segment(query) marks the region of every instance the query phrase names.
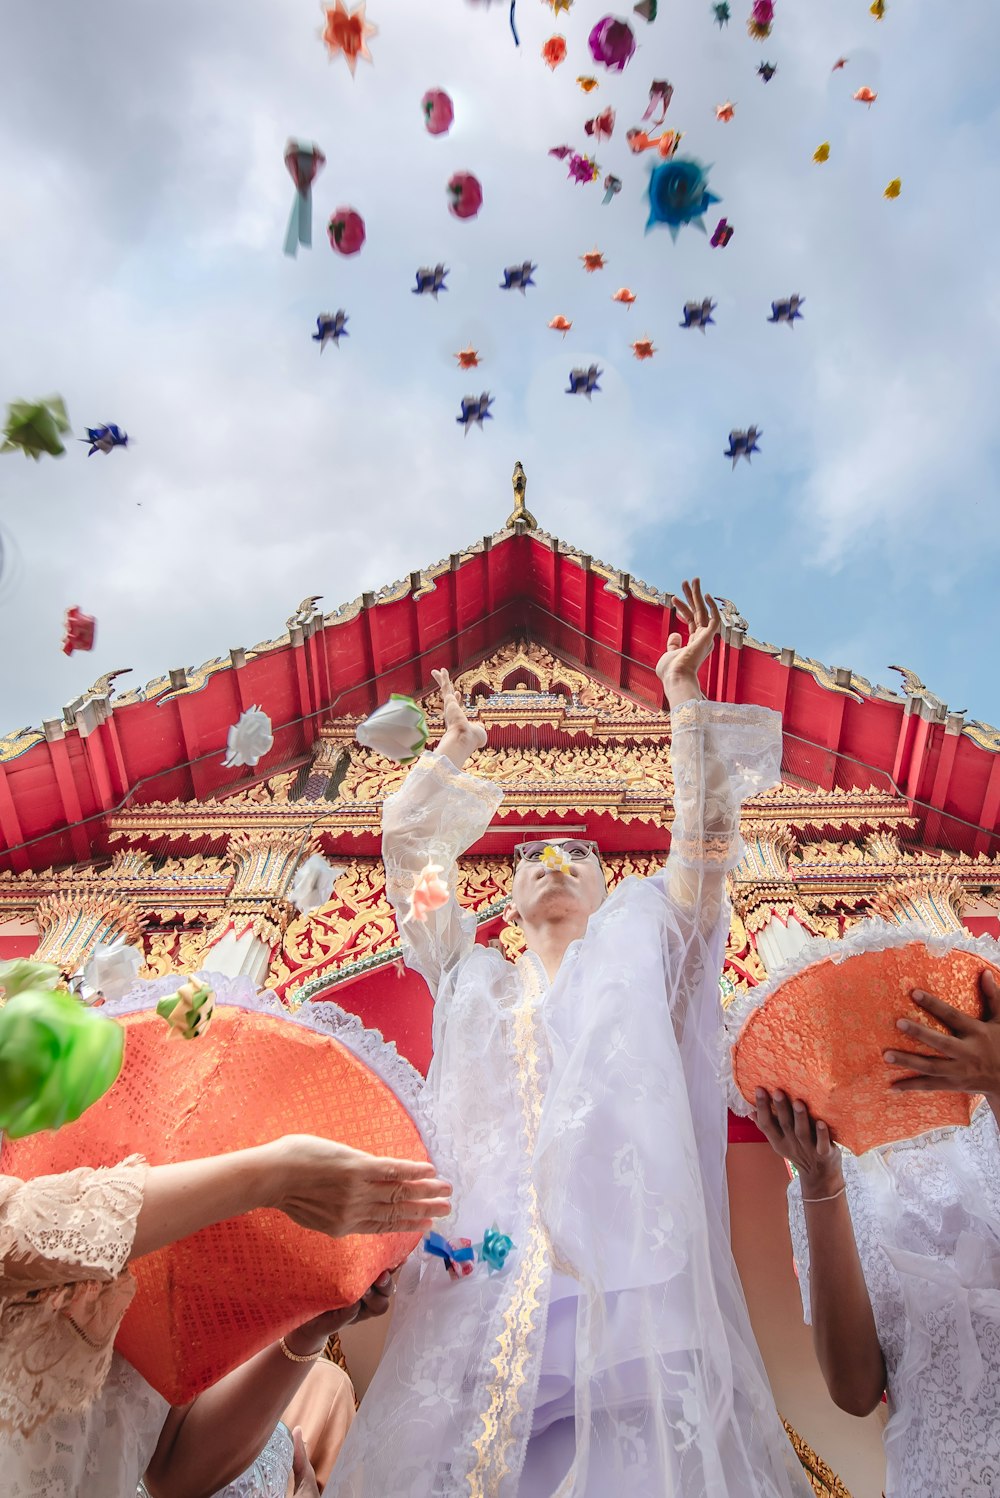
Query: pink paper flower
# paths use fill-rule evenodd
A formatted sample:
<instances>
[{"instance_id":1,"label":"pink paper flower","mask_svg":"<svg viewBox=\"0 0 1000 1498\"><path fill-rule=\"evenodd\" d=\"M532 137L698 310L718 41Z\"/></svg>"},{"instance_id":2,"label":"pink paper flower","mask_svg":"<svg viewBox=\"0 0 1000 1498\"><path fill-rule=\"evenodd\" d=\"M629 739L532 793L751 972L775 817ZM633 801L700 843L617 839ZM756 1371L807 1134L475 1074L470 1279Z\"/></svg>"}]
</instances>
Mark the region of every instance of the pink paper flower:
<instances>
[{"instance_id":1,"label":"pink paper flower","mask_svg":"<svg viewBox=\"0 0 1000 1498\"><path fill-rule=\"evenodd\" d=\"M627 21L606 15L590 32L589 44L593 59L611 69L622 71L633 56L636 44L633 32Z\"/></svg>"},{"instance_id":2,"label":"pink paper flower","mask_svg":"<svg viewBox=\"0 0 1000 1498\"><path fill-rule=\"evenodd\" d=\"M331 247L341 255L348 256L358 253L364 244L366 237L365 223L361 215L351 207L339 207L329 221L328 231Z\"/></svg>"},{"instance_id":3,"label":"pink paper flower","mask_svg":"<svg viewBox=\"0 0 1000 1498\"><path fill-rule=\"evenodd\" d=\"M429 913L440 908L446 904L450 896L448 886L440 877L444 869L440 866L429 862L417 877L411 896L411 906L406 919L426 922Z\"/></svg>"},{"instance_id":4,"label":"pink paper flower","mask_svg":"<svg viewBox=\"0 0 1000 1498\"><path fill-rule=\"evenodd\" d=\"M454 121L454 111L451 98L444 90L437 88L427 91L421 100L427 132L435 136L447 133Z\"/></svg>"},{"instance_id":5,"label":"pink paper flower","mask_svg":"<svg viewBox=\"0 0 1000 1498\"><path fill-rule=\"evenodd\" d=\"M483 193L480 181L471 173L463 171L454 174L448 184L449 210L458 219L471 219L477 216L483 203Z\"/></svg>"}]
</instances>

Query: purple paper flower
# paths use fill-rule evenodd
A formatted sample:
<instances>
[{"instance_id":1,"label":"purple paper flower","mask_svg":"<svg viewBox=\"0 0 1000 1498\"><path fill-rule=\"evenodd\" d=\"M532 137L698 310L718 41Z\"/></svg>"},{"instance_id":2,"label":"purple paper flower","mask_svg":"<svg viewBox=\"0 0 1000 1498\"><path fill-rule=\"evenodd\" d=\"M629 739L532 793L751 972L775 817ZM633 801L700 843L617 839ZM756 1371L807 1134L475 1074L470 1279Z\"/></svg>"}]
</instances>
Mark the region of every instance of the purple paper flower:
<instances>
[{"instance_id":1,"label":"purple paper flower","mask_svg":"<svg viewBox=\"0 0 1000 1498\"><path fill-rule=\"evenodd\" d=\"M584 184L594 181L598 175L599 169L595 161L588 157L574 153L570 158L568 164L569 179Z\"/></svg>"},{"instance_id":2,"label":"purple paper flower","mask_svg":"<svg viewBox=\"0 0 1000 1498\"><path fill-rule=\"evenodd\" d=\"M606 15L590 32L589 44L593 59L611 69L622 71L630 60L635 50L635 37L627 21Z\"/></svg>"}]
</instances>

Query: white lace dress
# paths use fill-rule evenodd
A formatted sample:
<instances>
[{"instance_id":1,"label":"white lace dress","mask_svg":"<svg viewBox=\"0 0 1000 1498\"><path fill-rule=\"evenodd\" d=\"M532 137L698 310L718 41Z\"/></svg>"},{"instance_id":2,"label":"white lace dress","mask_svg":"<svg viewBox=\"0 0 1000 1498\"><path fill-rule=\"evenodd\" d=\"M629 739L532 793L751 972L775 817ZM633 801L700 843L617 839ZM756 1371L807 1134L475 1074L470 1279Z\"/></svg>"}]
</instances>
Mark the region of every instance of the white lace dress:
<instances>
[{"instance_id":1,"label":"white lace dress","mask_svg":"<svg viewBox=\"0 0 1000 1498\"><path fill-rule=\"evenodd\" d=\"M1000 1491L1000 1133L991 1110L982 1103L968 1129L948 1129L856 1157L844 1152L843 1161L852 1221L886 1366L891 1417L885 1431L887 1470L886 1498L995 1498ZM809 1323L809 1250L799 1181L789 1185L790 1226L806 1319Z\"/></svg>"},{"instance_id":2,"label":"white lace dress","mask_svg":"<svg viewBox=\"0 0 1000 1498\"><path fill-rule=\"evenodd\" d=\"M739 801L777 780L781 720L766 710L695 702L673 714L675 819L670 860L660 876L621 883L568 951L554 984L532 953L512 967L497 951L475 944L475 921L452 900L423 925L402 921L416 874L429 859L443 866L453 887L456 857L482 835L502 798L495 787L456 770L440 754L424 756L383 810L387 889L397 909L408 962L422 973L435 996L434 1055L425 1090L435 1159L455 1187L455 1210L443 1233L478 1241L495 1222L516 1244L503 1271L451 1281L438 1259L413 1257L404 1269L386 1350L325 1491L329 1498L602 1498L788 1498L811 1491L780 1428L730 1252L725 1185L726 1109L719 1077L721 1026L718 983L728 922L724 872L739 859Z\"/></svg>"}]
</instances>

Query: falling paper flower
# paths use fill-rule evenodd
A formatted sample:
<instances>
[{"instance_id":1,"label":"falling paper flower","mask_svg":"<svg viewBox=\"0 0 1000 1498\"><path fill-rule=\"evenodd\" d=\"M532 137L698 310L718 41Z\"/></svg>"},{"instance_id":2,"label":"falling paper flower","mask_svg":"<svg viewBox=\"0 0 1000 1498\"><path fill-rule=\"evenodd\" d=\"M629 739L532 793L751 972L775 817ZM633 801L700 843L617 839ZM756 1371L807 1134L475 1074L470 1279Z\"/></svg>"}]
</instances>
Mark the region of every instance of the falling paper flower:
<instances>
[{"instance_id":1,"label":"falling paper flower","mask_svg":"<svg viewBox=\"0 0 1000 1498\"><path fill-rule=\"evenodd\" d=\"M203 1037L209 1030L215 1010L215 995L211 988L190 978L173 994L157 1002L156 1013L167 1022L171 1039L195 1040Z\"/></svg>"},{"instance_id":2,"label":"falling paper flower","mask_svg":"<svg viewBox=\"0 0 1000 1498\"><path fill-rule=\"evenodd\" d=\"M357 728L355 736L358 743L399 764L408 764L416 760L423 751L428 740L428 729L425 713L418 703L405 694L392 694L389 700L381 706Z\"/></svg>"},{"instance_id":3,"label":"falling paper flower","mask_svg":"<svg viewBox=\"0 0 1000 1498\"><path fill-rule=\"evenodd\" d=\"M866 103L870 109L871 104L875 102L877 98L877 93L868 86L862 86L852 95L855 101Z\"/></svg>"},{"instance_id":4,"label":"falling paper flower","mask_svg":"<svg viewBox=\"0 0 1000 1498\"><path fill-rule=\"evenodd\" d=\"M732 460L732 465L734 470L738 459L742 456L750 463L751 454L760 451L757 445L757 439L762 434L754 425L745 430L733 430L729 435L729 448L724 455Z\"/></svg>"},{"instance_id":5,"label":"falling paper flower","mask_svg":"<svg viewBox=\"0 0 1000 1498\"><path fill-rule=\"evenodd\" d=\"M495 1223L484 1235L483 1242L477 1246L476 1252L480 1261L486 1263L490 1274L502 1271L511 1252L515 1247L512 1239L507 1235L500 1233Z\"/></svg>"},{"instance_id":6,"label":"falling paper flower","mask_svg":"<svg viewBox=\"0 0 1000 1498\"><path fill-rule=\"evenodd\" d=\"M623 71L633 55L636 44L631 27L627 21L613 16L605 16L591 30L588 41L591 53L595 61L613 70Z\"/></svg>"},{"instance_id":7,"label":"falling paper flower","mask_svg":"<svg viewBox=\"0 0 1000 1498\"><path fill-rule=\"evenodd\" d=\"M62 398L55 395L34 402L16 401L8 405L3 435L5 439L0 452L22 451L26 457L39 461L43 453L53 456L65 455L65 446L60 436L70 431L71 427Z\"/></svg>"},{"instance_id":8,"label":"falling paper flower","mask_svg":"<svg viewBox=\"0 0 1000 1498\"><path fill-rule=\"evenodd\" d=\"M813 161L819 164L824 163L829 160L831 146L829 142L823 142L816 150L813 154Z\"/></svg>"},{"instance_id":9,"label":"falling paper flower","mask_svg":"<svg viewBox=\"0 0 1000 1498\"><path fill-rule=\"evenodd\" d=\"M127 448L129 441L128 435L117 424L109 423L92 428L86 428L87 436L79 440L89 445L89 457L98 452L109 455L115 447Z\"/></svg>"},{"instance_id":10,"label":"falling paper flower","mask_svg":"<svg viewBox=\"0 0 1000 1498\"><path fill-rule=\"evenodd\" d=\"M548 150L548 155L556 159L562 160L566 159L574 154L573 147L565 144Z\"/></svg>"},{"instance_id":11,"label":"falling paper flower","mask_svg":"<svg viewBox=\"0 0 1000 1498\"><path fill-rule=\"evenodd\" d=\"M672 130L664 130L658 135L651 135L637 126L626 131L626 139L632 154L640 154L648 150L656 150L663 159L670 159L677 153L684 133Z\"/></svg>"},{"instance_id":12,"label":"falling paper flower","mask_svg":"<svg viewBox=\"0 0 1000 1498\"><path fill-rule=\"evenodd\" d=\"M546 64L553 71L565 61L567 54L567 44L565 38L560 35L553 35L544 42L541 54Z\"/></svg>"},{"instance_id":13,"label":"falling paper flower","mask_svg":"<svg viewBox=\"0 0 1000 1498\"><path fill-rule=\"evenodd\" d=\"M448 93L438 87L427 91L422 98L421 105L427 132L433 136L443 135L449 131L454 119L454 110L452 101Z\"/></svg>"},{"instance_id":14,"label":"falling paper flower","mask_svg":"<svg viewBox=\"0 0 1000 1498\"><path fill-rule=\"evenodd\" d=\"M575 80L584 93L589 93L599 87L598 80L591 76L585 75L581 75Z\"/></svg>"},{"instance_id":15,"label":"falling paper flower","mask_svg":"<svg viewBox=\"0 0 1000 1498\"><path fill-rule=\"evenodd\" d=\"M533 272L537 269L536 265L529 261L525 261L520 265L509 266L503 270L504 279L500 288L506 290L516 289L525 294L527 287L536 285L532 278Z\"/></svg>"},{"instance_id":16,"label":"falling paper flower","mask_svg":"<svg viewBox=\"0 0 1000 1498\"><path fill-rule=\"evenodd\" d=\"M694 160L676 158L657 167L650 178L648 193L650 208L646 231L660 222L669 228L672 238L676 240L680 227L689 223L705 232L703 217L708 208L720 199L708 190L707 170Z\"/></svg>"},{"instance_id":17,"label":"falling paper flower","mask_svg":"<svg viewBox=\"0 0 1000 1498\"><path fill-rule=\"evenodd\" d=\"M443 867L434 863L428 863L417 876L411 896L410 908L405 919L411 921L426 922L429 914L447 904L450 896L448 886L440 877L443 872Z\"/></svg>"},{"instance_id":18,"label":"falling paper flower","mask_svg":"<svg viewBox=\"0 0 1000 1498\"><path fill-rule=\"evenodd\" d=\"M717 305L709 298L705 298L700 303L696 301L685 303L683 311L683 321L679 326L686 328L699 328L704 334L708 325L715 325L712 315Z\"/></svg>"},{"instance_id":19,"label":"falling paper flower","mask_svg":"<svg viewBox=\"0 0 1000 1498\"><path fill-rule=\"evenodd\" d=\"M663 123L673 95L673 87L667 80L654 80L650 87L649 101L643 116L643 121L649 119L656 114L652 121L653 126L658 126Z\"/></svg>"},{"instance_id":20,"label":"falling paper flower","mask_svg":"<svg viewBox=\"0 0 1000 1498\"><path fill-rule=\"evenodd\" d=\"M539 861L548 871L566 874L572 870L572 861L560 846L550 844L544 848ZM574 373L585 373L580 371L574 371Z\"/></svg>"},{"instance_id":21,"label":"falling paper flower","mask_svg":"<svg viewBox=\"0 0 1000 1498\"><path fill-rule=\"evenodd\" d=\"M734 229L723 216L719 221L711 237L710 243L712 247L724 247L728 245L734 234Z\"/></svg>"},{"instance_id":22,"label":"falling paper flower","mask_svg":"<svg viewBox=\"0 0 1000 1498\"><path fill-rule=\"evenodd\" d=\"M416 273L416 285L412 290L415 295L430 295L436 300L439 292L448 290L445 280L449 272L444 264L440 263L434 267L420 267Z\"/></svg>"},{"instance_id":23,"label":"falling paper flower","mask_svg":"<svg viewBox=\"0 0 1000 1498\"><path fill-rule=\"evenodd\" d=\"M712 7L715 19L721 31L722 27L728 24L731 18L731 12L728 0L719 0L719 3L713 4Z\"/></svg>"},{"instance_id":24,"label":"falling paper flower","mask_svg":"<svg viewBox=\"0 0 1000 1498\"><path fill-rule=\"evenodd\" d=\"M642 361L652 358L656 351L655 347L651 338L647 336L636 340L630 345L636 359Z\"/></svg>"},{"instance_id":25,"label":"falling paper flower","mask_svg":"<svg viewBox=\"0 0 1000 1498\"><path fill-rule=\"evenodd\" d=\"M463 425L465 437L472 425L479 425L482 430L485 419L493 419L489 408L493 403L493 397L484 391L479 397L473 396L464 397L461 403L460 415L456 419L457 423Z\"/></svg>"},{"instance_id":26,"label":"falling paper flower","mask_svg":"<svg viewBox=\"0 0 1000 1498\"><path fill-rule=\"evenodd\" d=\"M144 961L143 953L137 948L120 939L111 943L98 942L83 970L84 982L94 995L112 1001L122 997L135 983Z\"/></svg>"},{"instance_id":27,"label":"falling paper flower","mask_svg":"<svg viewBox=\"0 0 1000 1498\"><path fill-rule=\"evenodd\" d=\"M325 155L316 144L290 140L286 144L284 155L286 168L291 176L296 190L284 244L284 254L295 257L299 246L312 247L312 204L311 191L313 183L325 164Z\"/></svg>"},{"instance_id":28,"label":"falling paper flower","mask_svg":"<svg viewBox=\"0 0 1000 1498\"><path fill-rule=\"evenodd\" d=\"M771 316L766 320L772 324L784 323L791 328L795 320L803 320L800 308L805 299L796 294L789 297L771 303Z\"/></svg>"},{"instance_id":29,"label":"falling paper flower","mask_svg":"<svg viewBox=\"0 0 1000 1498\"><path fill-rule=\"evenodd\" d=\"M749 34L754 40L764 40L770 35L773 23L774 7L774 0L753 0L751 15L746 26Z\"/></svg>"},{"instance_id":30,"label":"falling paper flower","mask_svg":"<svg viewBox=\"0 0 1000 1498\"><path fill-rule=\"evenodd\" d=\"M585 123L585 132L588 136L592 136L599 145L602 139L610 139L613 133L616 115L614 108L608 107L599 114Z\"/></svg>"},{"instance_id":31,"label":"falling paper flower","mask_svg":"<svg viewBox=\"0 0 1000 1498\"><path fill-rule=\"evenodd\" d=\"M572 7L573 0L549 0L553 12L556 17L563 11L568 13Z\"/></svg>"},{"instance_id":32,"label":"falling paper flower","mask_svg":"<svg viewBox=\"0 0 1000 1498\"><path fill-rule=\"evenodd\" d=\"M331 217L328 227L328 235L331 246L336 252L344 256L350 256L359 252L366 240L366 230L364 220L356 210L350 207L338 207Z\"/></svg>"},{"instance_id":33,"label":"falling paper flower","mask_svg":"<svg viewBox=\"0 0 1000 1498\"><path fill-rule=\"evenodd\" d=\"M473 1274L475 1267L475 1252L471 1239L461 1238L454 1245L437 1233L432 1231L426 1237L423 1244L425 1252L441 1258L447 1271L452 1280L458 1280Z\"/></svg>"},{"instance_id":34,"label":"falling paper flower","mask_svg":"<svg viewBox=\"0 0 1000 1498\"><path fill-rule=\"evenodd\" d=\"M289 898L301 916L307 916L314 910L322 907L329 901L337 878L345 871L343 867L336 868L319 854L312 854L297 870L289 891Z\"/></svg>"},{"instance_id":35,"label":"falling paper flower","mask_svg":"<svg viewBox=\"0 0 1000 1498\"><path fill-rule=\"evenodd\" d=\"M593 363L586 369L579 368L571 370L569 377L570 383L565 393L573 395L578 394L584 394L589 402L592 392L600 393L600 387L597 382L603 372ZM548 867L552 867L551 863L547 863L544 851L541 860ZM566 860L567 867L571 866L565 855L559 855ZM545 851L553 852L552 848Z\"/></svg>"},{"instance_id":36,"label":"falling paper flower","mask_svg":"<svg viewBox=\"0 0 1000 1498\"><path fill-rule=\"evenodd\" d=\"M564 338L572 326L572 322L561 314L557 314L548 323L548 328L554 330L562 332Z\"/></svg>"},{"instance_id":37,"label":"falling paper flower","mask_svg":"<svg viewBox=\"0 0 1000 1498\"><path fill-rule=\"evenodd\" d=\"M86 1006L59 985L60 974L54 966L29 960L0 964L0 986L5 998L0 1013L0 1128L9 1139L19 1139L46 1130L54 1130L76 1119L111 1088L120 1071L124 1050L124 1030L120 1025Z\"/></svg>"},{"instance_id":38,"label":"falling paper flower","mask_svg":"<svg viewBox=\"0 0 1000 1498\"><path fill-rule=\"evenodd\" d=\"M477 350L471 345L457 352L454 356L458 362L458 365L461 370L466 370L478 367L481 361Z\"/></svg>"},{"instance_id":39,"label":"falling paper flower","mask_svg":"<svg viewBox=\"0 0 1000 1498\"><path fill-rule=\"evenodd\" d=\"M633 11L644 19L650 24L655 21L658 13L658 0L640 0L633 7Z\"/></svg>"},{"instance_id":40,"label":"falling paper flower","mask_svg":"<svg viewBox=\"0 0 1000 1498\"><path fill-rule=\"evenodd\" d=\"M622 287L612 294L612 301L623 304L630 308L636 299L635 295L628 287Z\"/></svg>"},{"instance_id":41,"label":"falling paper flower","mask_svg":"<svg viewBox=\"0 0 1000 1498\"><path fill-rule=\"evenodd\" d=\"M849 59L845 57L839 57L833 66L832 71L842 70L846 65Z\"/></svg>"},{"instance_id":42,"label":"falling paper flower","mask_svg":"<svg viewBox=\"0 0 1000 1498\"><path fill-rule=\"evenodd\" d=\"M622 189L622 180L613 174L609 174L605 176L603 185L605 190L605 195L602 201L604 205L608 205L613 199Z\"/></svg>"},{"instance_id":43,"label":"falling paper flower","mask_svg":"<svg viewBox=\"0 0 1000 1498\"><path fill-rule=\"evenodd\" d=\"M64 622L64 640L62 648L64 654L68 656L77 651L89 651L93 648L97 622L94 617L84 614L78 606L73 606L66 611Z\"/></svg>"},{"instance_id":44,"label":"falling paper flower","mask_svg":"<svg viewBox=\"0 0 1000 1498\"><path fill-rule=\"evenodd\" d=\"M454 217L463 220L475 218L478 214L483 202L483 194L481 184L473 174L466 171L454 173L448 184L449 210Z\"/></svg>"},{"instance_id":45,"label":"falling paper flower","mask_svg":"<svg viewBox=\"0 0 1000 1498\"><path fill-rule=\"evenodd\" d=\"M253 767L274 746L270 719L257 705L245 710L237 722L229 728L227 739L227 752L222 765L227 769L243 766Z\"/></svg>"},{"instance_id":46,"label":"falling paper flower","mask_svg":"<svg viewBox=\"0 0 1000 1498\"><path fill-rule=\"evenodd\" d=\"M885 16L887 8L885 0L872 0L872 4L870 5L869 12L877 21L881 21Z\"/></svg>"},{"instance_id":47,"label":"falling paper flower","mask_svg":"<svg viewBox=\"0 0 1000 1498\"><path fill-rule=\"evenodd\" d=\"M899 197L901 192L901 179L897 178L890 181L884 191L883 196L888 199L895 199Z\"/></svg>"},{"instance_id":48,"label":"falling paper flower","mask_svg":"<svg viewBox=\"0 0 1000 1498\"><path fill-rule=\"evenodd\" d=\"M777 67L767 62L762 62L758 67L757 72L764 82L766 84L770 82L776 73Z\"/></svg>"},{"instance_id":49,"label":"falling paper flower","mask_svg":"<svg viewBox=\"0 0 1000 1498\"><path fill-rule=\"evenodd\" d=\"M336 0L332 6L324 6L325 25L321 35L332 61L342 53L353 77L358 58L373 61L367 46L367 39L378 34L378 28L366 20L366 0L361 0L353 12L348 12L342 0Z\"/></svg>"},{"instance_id":50,"label":"falling paper flower","mask_svg":"<svg viewBox=\"0 0 1000 1498\"><path fill-rule=\"evenodd\" d=\"M604 268L606 264L603 253L596 249L594 251L586 252L579 257L583 264L585 271L589 273L593 273Z\"/></svg>"},{"instance_id":51,"label":"falling paper flower","mask_svg":"<svg viewBox=\"0 0 1000 1498\"><path fill-rule=\"evenodd\" d=\"M716 119L721 122L729 122L733 119L735 112L735 106L732 101L726 101L725 103L717 105L715 109Z\"/></svg>"},{"instance_id":52,"label":"falling paper flower","mask_svg":"<svg viewBox=\"0 0 1000 1498\"><path fill-rule=\"evenodd\" d=\"M317 331L311 335L313 341L319 341L322 352L329 341L333 341L338 348L340 337L349 337L346 328L346 323L349 319L345 311L341 309L334 314L326 313L320 314L317 320Z\"/></svg>"},{"instance_id":53,"label":"falling paper flower","mask_svg":"<svg viewBox=\"0 0 1000 1498\"><path fill-rule=\"evenodd\" d=\"M592 158L573 152L568 161L568 173L569 179L580 184L588 184L596 180L599 174L598 164Z\"/></svg>"}]
</instances>

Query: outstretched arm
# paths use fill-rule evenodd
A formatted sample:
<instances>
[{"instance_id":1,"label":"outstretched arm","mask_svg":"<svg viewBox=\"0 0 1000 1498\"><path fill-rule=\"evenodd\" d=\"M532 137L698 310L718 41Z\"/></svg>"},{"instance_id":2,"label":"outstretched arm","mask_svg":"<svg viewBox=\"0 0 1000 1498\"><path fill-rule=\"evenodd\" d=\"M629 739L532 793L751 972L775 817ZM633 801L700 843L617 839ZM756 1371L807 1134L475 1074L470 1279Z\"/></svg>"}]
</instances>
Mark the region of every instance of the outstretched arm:
<instances>
[{"instance_id":1,"label":"outstretched arm","mask_svg":"<svg viewBox=\"0 0 1000 1498\"><path fill-rule=\"evenodd\" d=\"M436 996L443 975L452 970L474 944L476 923L472 914L461 910L454 893L458 856L483 835L503 797L501 791L487 782L462 772L469 756L486 743L485 729L469 720L446 670L432 673L442 692L445 732L435 753L422 755L399 791L386 799L383 808L383 853L388 897L395 910L406 962L421 973ZM413 892L429 867L433 878L448 886L448 899L438 908L414 913Z\"/></svg>"},{"instance_id":2,"label":"outstretched arm","mask_svg":"<svg viewBox=\"0 0 1000 1498\"><path fill-rule=\"evenodd\" d=\"M775 1151L797 1167L808 1242L808 1281L814 1346L831 1397L842 1410L863 1417L877 1408L886 1385L886 1369L855 1237L839 1151L834 1147L826 1123L812 1120L804 1103L789 1100L783 1092L768 1093L757 1089L756 1123Z\"/></svg>"}]
</instances>

